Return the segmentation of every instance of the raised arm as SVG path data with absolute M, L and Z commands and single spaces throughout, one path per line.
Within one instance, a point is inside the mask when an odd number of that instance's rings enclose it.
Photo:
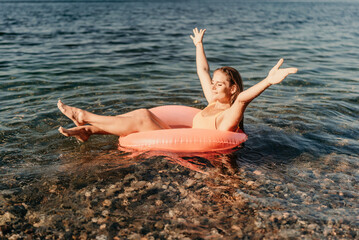
M 212 79 L 211 79 L 209 66 L 206 58 L 204 49 L 203 44 L 203 37 L 206 30 L 207 29 L 200 29 L 200 31 L 196 28 L 194 29 L 193 30 L 194 36 L 190 36 L 193 41 L 193 42 L 196 47 L 196 59 L 197 73 L 201 83 L 202 89 L 206 99 L 209 104 L 212 100 L 212 93 L 211 89 L 212 85 L 211 83 Z
M 283 59 L 280 59 L 278 63 L 271 69 L 268 75 L 265 79 L 248 89 L 239 94 L 230 108 L 225 111 L 223 115 L 219 120 L 218 130 L 235 130 L 242 119 L 245 110 L 249 103 L 258 96 L 271 85 L 280 83 L 282 81 L 289 75 L 297 72 L 297 68 L 291 68 L 279 69 L 283 62 Z
M 257 97 L 265 90 L 272 85 L 280 83 L 282 81 L 289 75 L 297 72 L 297 68 L 291 68 L 279 69 L 283 62 L 283 59 L 280 59 L 276 65 L 271 69 L 268 75 L 265 79 L 248 89 L 244 91 L 238 95 L 235 101 L 236 102 L 246 103 L 248 105 L 251 101 Z

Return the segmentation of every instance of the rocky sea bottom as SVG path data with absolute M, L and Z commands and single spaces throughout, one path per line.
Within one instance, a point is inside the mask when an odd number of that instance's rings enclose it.
M 0 1 L 0 239 L 252 239 L 359 239 L 359 127 L 358 123 L 359 101 L 359 42 L 359 1 L 227 1 L 225 5 L 212 1 L 38 1 Z M 195 48 L 189 36 L 195 27 L 206 28 L 205 48 L 212 70 L 226 65 L 237 68 L 243 78 L 245 90 L 261 81 L 280 58 L 286 59 L 282 68 L 295 67 L 300 70 L 278 85 L 269 88 L 246 109 L 245 128 L 249 137 L 244 147 L 232 154 L 224 154 L 211 158 L 200 156 L 179 158 L 175 156 L 140 154 L 136 156 L 117 150 L 117 137 L 100 135 L 82 144 L 58 134 L 59 125 L 68 128 L 75 126 L 55 107 L 59 98 L 65 103 L 102 115 L 116 115 L 139 109 L 173 104 L 204 108 L 207 104 L 196 73 Z
M 206 162 L 203 158 L 183 158 L 179 161 L 163 156 L 132 156 L 120 164 L 114 160 L 115 155 L 110 155 L 104 160 L 63 164 L 53 171 L 45 170 L 49 174 L 35 173 L 25 179 L 18 175 L 13 175 L 2 181 L 2 193 L 0 197 L 0 239 L 184 239 L 295 239 L 354 239 L 359 236 L 357 200 L 358 192 L 336 191 L 336 178 L 353 166 L 346 164 L 337 166 L 337 176 L 323 176 L 324 167 L 313 172 L 307 165 L 306 171 L 298 173 L 304 179 L 319 183 L 322 189 L 314 188 L 300 189 L 299 185 L 287 180 L 283 174 L 274 174 L 272 170 L 267 170 L 251 165 L 236 166 L 227 155 L 218 156 L 215 161 Z M 336 161 L 341 156 L 333 156 L 330 161 Z

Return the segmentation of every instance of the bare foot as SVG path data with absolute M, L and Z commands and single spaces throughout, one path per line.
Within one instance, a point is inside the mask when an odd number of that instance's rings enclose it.
M 58 128 L 59 132 L 65 136 L 70 137 L 70 136 L 74 137 L 80 141 L 83 142 L 87 141 L 92 134 L 88 130 L 87 132 L 86 127 L 77 127 L 70 129 L 66 129 L 62 127 Z
M 83 110 L 73 107 L 66 105 L 59 100 L 57 104 L 58 107 L 60 111 L 74 122 L 76 126 L 81 126 L 85 124 L 85 123 L 83 120 Z

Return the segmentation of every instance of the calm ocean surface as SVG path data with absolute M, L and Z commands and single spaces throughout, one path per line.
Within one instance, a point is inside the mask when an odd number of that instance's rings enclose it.
M 47 217 L 53 211 L 44 196 L 54 187 L 61 194 L 77 195 L 83 189 L 100 189 L 98 181 L 103 188 L 121 182 L 121 171 L 135 165 L 137 169 L 150 169 L 153 176 L 167 170 L 184 168 L 161 156 L 150 157 L 143 155 L 132 157 L 117 149 L 117 138 L 113 136 L 94 136 L 84 144 L 60 135 L 57 130 L 58 126 L 71 127 L 72 123 L 56 107 L 57 100 L 62 99 L 64 103 L 105 115 L 115 115 L 139 108 L 148 108 L 168 104 L 179 104 L 202 108 L 206 105 L 196 73 L 195 62 L 195 49 L 189 36 L 194 27 L 207 28 L 204 43 L 211 69 L 227 65 L 239 69 L 246 89 L 261 80 L 282 56 L 285 60 L 284 67 L 298 67 L 298 73 L 287 78 L 282 84 L 273 86 L 252 102 L 245 113 L 245 129 L 249 137 L 245 145 L 229 157 L 235 172 L 222 174 L 223 178 L 236 176 L 242 180 L 243 187 L 232 188 L 243 198 L 253 203 L 262 220 L 254 224 L 257 229 L 264 228 L 274 214 L 296 216 L 296 221 L 286 221 L 286 229 L 296 229 L 301 220 L 309 225 L 307 233 L 320 238 L 333 234 L 335 224 L 341 226 L 343 236 L 357 236 L 359 224 L 359 54 L 359 3 L 310 3 L 271 3 L 196 1 L 92 2 L 68 2 L 14 3 L 0 2 L 0 216 L 6 212 L 5 206 L 26 203 L 28 223 L 32 224 L 29 214 L 36 211 Z M 25 199 L 23 191 L 38 192 L 40 204 Z M 218 234 L 233 236 L 229 233 L 232 228 L 223 223 Z M 198 236 L 205 236 L 210 229 L 202 227 Z M 215 212 L 222 212 L 216 204 L 207 204 Z M 50 201 L 60 204 L 62 200 L 53 196 Z M 160 195 L 162 202 L 170 201 L 169 197 Z M 152 181 L 150 177 L 143 175 L 143 181 Z M 162 212 L 171 212 L 170 206 Z M 170 163 L 163 166 L 155 162 Z M 189 170 L 188 179 L 194 174 Z M 194 186 L 186 188 L 189 193 Z M 181 176 L 184 183 L 187 176 Z

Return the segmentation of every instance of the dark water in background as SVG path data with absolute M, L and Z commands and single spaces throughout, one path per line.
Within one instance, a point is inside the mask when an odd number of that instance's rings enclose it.
M 300 3 L 198 2 L 149 2 L 61 3 L 0 3 L 0 192 L 10 194 L 40 179 L 49 179 L 65 172 L 64 167 L 89 163 L 98 171 L 109 164 L 121 171 L 123 153 L 116 150 L 117 138 L 109 136 L 96 136 L 83 145 L 56 132 L 59 126 L 70 127 L 72 123 L 56 109 L 56 101 L 61 98 L 65 103 L 106 115 L 114 115 L 144 107 L 148 108 L 168 104 L 180 104 L 202 108 L 206 105 L 195 70 L 195 49 L 189 36 L 193 27 L 206 28 L 205 48 L 211 69 L 226 65 L 233 66 L 241 73 L 246 88 L 260 81 L 281 56 L 285 59 L 284 67 L 297 67 L 300 71 L 286 79 L 282 84 L 272 87 L 251 103 L 246 112 L 244 125 L 249 137 L 245 146 L 234 154 L 235 161 L 240 172 L 249 180 L 267 182 L 265 190 L 239 191 L 264 204 L 279 202 L 284 209 L 291 209 L 304 218 L 331 219 L 342 218 L 353 226 L 358 226 L 359 137 L 359 46 L 359 3 Z M 318 205 L 305 203 L 295 196 L 304 195 L 319 200 L 324 207 L 318 212 Z M 289 185 L 297 194 L 272 195 L 277 191 L 285 191 L 281 187 Z M 104 164 L 102 156 L 111 156 Z M 260 171 L 260 176 L 251 173 Z

